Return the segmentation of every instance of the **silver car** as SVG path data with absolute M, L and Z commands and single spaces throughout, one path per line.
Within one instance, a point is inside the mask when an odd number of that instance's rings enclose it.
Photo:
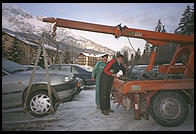
M 32 74 L 32 70 L 27 70 L 24 66 L 12 61 L 2 58 L 2 109 L 13 108 L 13 107 L 22 106 L 24 105 L 24 101 L 25 99 L 26 93 L 30 80 Z M 51 106 L 50 99 L 48 95 L 47 82 L 46 73 L 43 71 L 36 71 L 34 76 L 31 91 L 30 89 L 30 94 L 27 101 L 27 109 L 31 114 L 32 115 L 36 117 L 43 117 L 49 114 Z M 79 86 L 79 82 L 72 73 L 62 74 L 55 73 L 51 73 L 49 74 L 50 78 L 53 104 L 54 109 L 56 110 L 59 103 L 70 100 L 73 98 L 80 88 Z

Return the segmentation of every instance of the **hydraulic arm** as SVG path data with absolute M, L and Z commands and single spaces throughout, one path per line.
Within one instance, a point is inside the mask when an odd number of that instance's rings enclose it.
M 96 32 L 108 34 L 113 34 L 117 38 L 121 36 L 139 38 L 144 39 L 154 45 L 161 45 L 171 42 L 183 44 L 192 44 L 194 41 L 194 36 L 182 35 L 168 33 L 164 33 L 152 31 L 137 29 L 129 28 L 125 26 L 123 27 L 121 27 L 121 25 L 114 26 L 110 26 L 97 24 L 82 22 L 70 20 L 65 19 L 57 18 L 56 19 L 51 17 L 52 18 L 44 18 L 43 20 L 44 22 L 55 23 L 54 27 L 53 28 L 53 36 L 55 36 L 56 27 L 60 27 L 76 29 L 81 30 Z

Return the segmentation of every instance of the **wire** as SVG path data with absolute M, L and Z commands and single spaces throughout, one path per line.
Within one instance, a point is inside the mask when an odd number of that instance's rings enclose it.
M 134 51 L 136 53 L 137 53 L 133 47 L 129 39 L 129 37 L 127 37 L 130 45 Z

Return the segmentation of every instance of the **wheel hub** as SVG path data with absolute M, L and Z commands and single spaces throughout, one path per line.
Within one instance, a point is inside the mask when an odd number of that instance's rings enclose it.
M 34 96 L 31 101 L 30 103 L 30 107 L 33 112 L 37 114 L 42 114 L 48 112 L 51 106 L 50 102 L 50 98 L 47 96 L 43 94 L 39 94 L 39 95 Z
M 180 106 L 178 102 L 171 98 L 168 99 L 168 98 L 164 100 L 163 100 L 160 107 L 160 110 L 163 116 L 168 119 L 175 119 L 180 113 Z

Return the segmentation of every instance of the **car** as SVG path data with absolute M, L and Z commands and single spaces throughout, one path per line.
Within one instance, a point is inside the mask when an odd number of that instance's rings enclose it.
M 152 70 L 153 71 L 146 71 L 146 68 L 149 66 L 147 65 L 137 65 L 133 66 L 129 66 L 128 69 L 128 79 L 131 80 L 139 80 L 150 79 L 154 79 L 155 75 L 155 74 L 159 73 L 157 71 L 157 66 L 154 66 Z
M 78 81 L 80 88 L 77 88 L 77 90 L 72 98 L 74 98 L 74 96 L 78 95 L 82 90 L 84 86 L 84 84 L 82 80 L 78 78 L 76 78 Z M 33 70 L 34 66 L 35 65 L 23 65 L 25 68 L 25 70 Z M 45 69 L 44 69 L 40 66 L 37 65 L 36 67 L 36 71 L 45 71 Z M 49 73 L 50 73 L 50 72 L 49 71 Z
M 66 72 L 70 72 L 74 74 L 76 77 L 81 79 L 83 83 L 83 89 L 85 89 L 87 85 L 88 86 L 95 85 L 95 82 L 91 81 L 92 71 L 89 70 L 84 67 L 77 64 L 54 64 L 52 65 L 51 65 L 48 67 L 49 71 L 57 71 L 62 73 Z
M 13 61 L 8 60 L 4 58 L 2 58 L 2 109 L 14 108 L 15 107 L 20 107 L 24 105 L 24 103 L 28 87 L 32 74 L 32 70 L 27 70 L 24 66 Z M 36 71 L 32 82 L 32 87 L 26 104 L 27 111 L 29 111 L 32 116 L 37 117 L 44 117 L 50 113 L 51 103 L 50 104 L 50 99 L 48 93 L 47 83 L 46 72 L 42 71 Z M 63 74 L 55 73 L 49 73 L 51 87 L 52 97 L 52 103 L 55 110 L 55 112 L 59 104 L 68 101 L 72 100 L 75 95 L 80 91 L 79 82 L 74 75 L 74 74 L 68 72 Z
M 34 66 L 35 65 L 23 65 L 26 69 L 27 70 L 33 70 Z M 41 71 L 45 71 L 42 67 L 37 65 L 36 68 L 36 70 Z

